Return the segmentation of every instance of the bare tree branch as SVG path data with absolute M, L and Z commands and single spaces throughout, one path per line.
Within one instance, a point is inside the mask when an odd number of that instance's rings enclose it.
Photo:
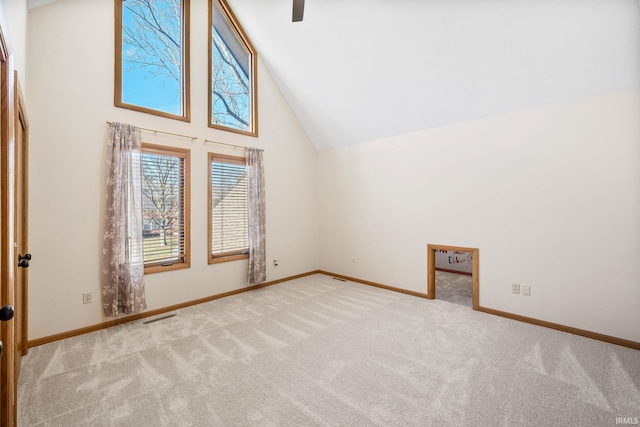
M 166 156 L 148 154 L 144 155 L 143 168 L 143 198 L 145 219 L 152 221 L 163 232 L 163 244 L 167 245 L 167 231 L 171 230 L 177 223 L 179 214 L 180 204 L 180 196 L 178 162 L 176 159 Z
M 214 90 L 213 89 L 212 93 L 217 96 L 220 101 L 224 104 L 227 112 L 230 115 L 235 119 L 246 126 L 248 126 L 248 121 L 238 116 L 230 107 L 224 96 L 218 92 Z
M 145 78 L 162 78 L 169 79 L 179 84 L 175 96 L 180 96 L 180 85 L 182 81 L 182 0 L 123 0 L 123 10 L 127 10 L 127 17 L 123 19 L 122 31 L 123 45 L 123 65 L 127 71 L 141 72 Z M 249 127 L 250 107 L 250 78 L 242 70 L 240 65 L 214 27 L 214 34 L 212 38 L 213 59 L 211 81 L 212 95 L 216 98 L 212 106 L 212 123 L 244 129 Z

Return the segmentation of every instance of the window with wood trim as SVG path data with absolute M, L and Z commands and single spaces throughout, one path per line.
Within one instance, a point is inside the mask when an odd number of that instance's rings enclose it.
M 190 151 L 186 149 L 156 145 L 144 143 L 142 148 L 143 220 L 144 254 L 145 274 L 190 267 L 190 185 L 189 179 L 190 171 Z
M 209 263 L 215 263 L 248 258 L 248 221 L 247 188 L 246 166 L 244 157 L 231 156 L 209 153 L 209 207 L 208 211 L 209 247 Z
M 257 88 L 256 55 L 255 50 L 225 0 L 209 0 L 209 126 L 257 137 Z
M 116 106 L 185 121 L 190 121 L 189 67 L 189 0 L 115 0 L 115 90 L 114 101 Z

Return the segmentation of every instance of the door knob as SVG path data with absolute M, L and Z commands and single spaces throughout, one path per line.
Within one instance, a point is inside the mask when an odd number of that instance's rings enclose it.
M 19 254 L 18 256 L 18 260 L 19 260 L 18 266 L 24 268 L 28 268 L 29 266 L 29 262 L 31 259 L 32 258 L 31 254 L 28 253 L 24 255 L 25 256 Z
M 12 319 L 14 315 L 14 307 L 10 305 L 7 305 L 0 308 L 0 321 L 7 321 Z
M 3 347 L 2 341 L 0 341 L 0 356 L 2 355 Z

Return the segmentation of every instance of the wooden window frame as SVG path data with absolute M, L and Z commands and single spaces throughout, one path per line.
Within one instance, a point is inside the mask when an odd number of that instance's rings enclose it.
M 236 164 L 246 166 L 246 161 L 245 157 L 227 155 L 209 152 L 208 157 L 208 217 L 207 221 L 208 229 L 208 264 L 215 264 L 249 258 L 249 254 L 244 251 L 232 251 L 223 253 L 213 254 L 212 241 L 213 233 L 212 220 L 212 168 L 211 166 L 214 161 L 225 163 Z M 248 253 L 248 248 L 246 250 Z
M 209 0 L 208 19 L 208 93 L 208 114 L 207 121 L 209 127 L 254 137 L 258 137 L 258 97 L 257 54 L 255 49 L 229 6 L 225 0 Z M 250 70 L 251 74 L 250 79 L 250 126 L 248 131 L 211 123 L 213 115 L 212 106 L 212 65 L 213 10 L 213 5 L 214 1 L 223 13 L 228 23 L 238 39 L 242 43 L 249 53 L 250 59 Z
M 163 117 L 187 122 L 191 122 L 190 97 L 190 0 L 182 0 L 182 64 L 181 105 L 182 115 L 177 115 L 146 107 L 126 103 L 122 101 L 122 16 L 123 0 L 114 0 L 115 10 L 115 66 L 114 105 L 118 107 Z
M 190 150 L 181 148 L 147 143 L 142 143 L 142 153 L 156 154 L 166 156 L 172 156 L 184 159 L 184 185 L 183 189 L 184 195 L 184 205 L 183 209 L 184 217 L 184 258 L 182 262 L 176 262 L 170 265 L 162 265 L 158 262 L 147 265 L 145 262 L 144 274 L 150 274 L 181 269 L 190 268 L 190 196 L 191 192 L 190 183 Z

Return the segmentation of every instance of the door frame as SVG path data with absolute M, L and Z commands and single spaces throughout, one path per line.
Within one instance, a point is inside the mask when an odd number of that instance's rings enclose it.
M 427 294 L 426 298 L 431 299 L 436 299 L 435 260 L 435 254 L 437 250 L 442 250 L 464 252 L 468 252 L 472 253 L 472 302 L 473 310 L 479 310 L 479 250 L 478 248 L 433 244 L 427 244 Z
M 28 238 L 28 176 L 29 130 L 29 124 L 25 102 L 17 70 L 14 70 L 14 102 L 15 128 L 14 132 L 15 138 L 15 189 L 16 203 L 15 212 L 16 216 L 15 221 L 16 227 L 15 231 L 16 241 L 20 241 L 23 254 L 29 253 Z M 19 323 L 20 337 L 16 336 L 16 340 L 18 355 L 16 359 L 16 377 L 19 377 L 20 363 L 20 357 L 28 354 L 28 268 L 23 268 L 20 275 L 14 277 L 21 278 L 20 282 L 16 281 L 14 289 L 14 294 L 17 300 L 17 292 L 20 287 L 20 301 L 15 301 L 17 314 L 15 320 Z M 18 127 L 22 128 L 22 139 L 18 141 Z M 17 214 L 23 216 L 18 223 Z M 17 206 L 18 199 L 22 205 Z M 22 229 L 16 226 L 22 224 Z M 17 191 L 21 192 L 20 198 Z

